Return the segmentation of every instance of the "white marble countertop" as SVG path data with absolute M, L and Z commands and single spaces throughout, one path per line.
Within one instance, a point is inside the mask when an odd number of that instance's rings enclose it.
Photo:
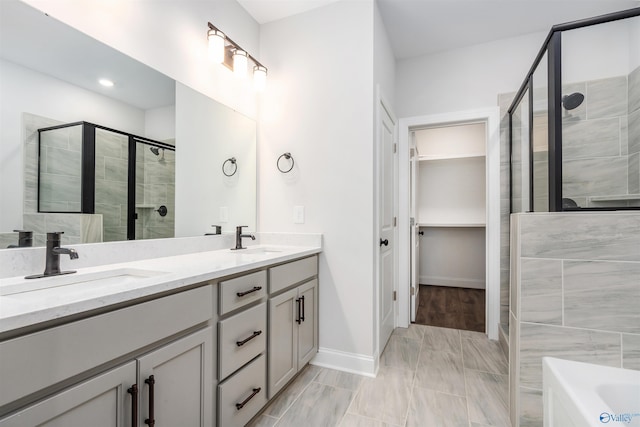
M 5 332 L 97 309 L 164 292 L 178 290 L 183 287 L 311 255 L 321 252 L 321 246 L 296 246 L 264 245 L 251 247 L 247 250 L 239 251 L 224 249 L 91 267 L 79 268 L 75 274 L 27 280 L 23 276 L 0 279 L 0 334 Z M 43 289 L 19 292 L 21 287 L 39 288 L 42 284 Z M 108 280 L 110 275 L 121 276 L 119 280 Z M 265 248 L 270 251 L 261 252 Z

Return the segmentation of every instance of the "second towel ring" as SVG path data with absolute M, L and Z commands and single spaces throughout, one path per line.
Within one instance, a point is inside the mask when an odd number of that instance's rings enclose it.
M 228 177 L 234 176 L 237 171 L 237 162 L 235 157 L 231 157 L 224 162 L 222 166 L 222 170 L 224 175 Z M 234 166 L 232 173 L 228 174 L 225 169 L 227 163 L 232 163 L 230 164 Z
M 293 158 L 290 152 L 286 152 L 279 156 L 279 157 L 276 164 L 279 171 L 283 173 L 289 173 L 293 168 L 295 163 Z M 291 164 L 289 168 L 285 170 L 283 170 L 280 166 L 280 161 L 283 157 L 288 160 L 290 160 Z

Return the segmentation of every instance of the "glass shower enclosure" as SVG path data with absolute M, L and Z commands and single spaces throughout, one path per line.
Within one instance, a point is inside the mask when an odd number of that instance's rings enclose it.
M 640 209 L 640 7 L 581 21 L 558 25 L 552 28 L 509 109 L 511 169 L 511 212 L 526 212 Z
M 38 213 L 77 213 L 102 215 L 103 231 L 103 241 L 113 241 L 170 237 L 174 237 L 175 175 L 175 146 L 164 142 L 157 141 L 87 122 L 77 122 L 39 129 L 38 184 Z

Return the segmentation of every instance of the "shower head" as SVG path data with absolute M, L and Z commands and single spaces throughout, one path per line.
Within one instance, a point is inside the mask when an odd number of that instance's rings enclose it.
M 155 155 L 158 156 L 160 153 L 159 148 L 154 146 L 150 146 L 152 147 L 149 147 L 150 151 Z
M 581 105 L 584 100 L 584 95 L 579 92 L 575 92 L 568 95 L 563 95 L 562 101 L 563 107 L 567 110 L 572 110 L 576 108 Z

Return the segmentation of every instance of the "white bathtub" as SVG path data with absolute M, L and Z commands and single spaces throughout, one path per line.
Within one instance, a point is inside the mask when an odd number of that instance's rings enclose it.
M 547 357 L 543 357 L 543 366 L 544 427 L 640 427 L 640 371 L 616 368 Z

